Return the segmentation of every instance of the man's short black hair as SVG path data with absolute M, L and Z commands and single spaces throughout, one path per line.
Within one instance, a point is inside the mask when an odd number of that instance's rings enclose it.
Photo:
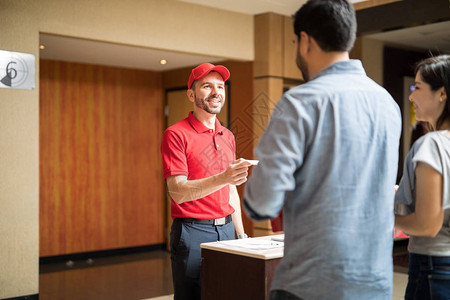
M 336 51 L 351 51 L 356 37 L 356 31 L 357 25 L 355 12 L 353 6 L 346 0 L 309 0 L 294 14 L 294 32 L 300 39 L 300 32 L 303 31 L 315 39 L 322 50 L 327 52 Z

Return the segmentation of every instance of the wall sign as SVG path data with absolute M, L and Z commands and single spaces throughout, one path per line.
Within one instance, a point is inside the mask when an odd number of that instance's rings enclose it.
M 0 88 L 21 89 L 31 90 L 35 88 L 35 56 L 27 53 L 13 52 L 0 50 Z

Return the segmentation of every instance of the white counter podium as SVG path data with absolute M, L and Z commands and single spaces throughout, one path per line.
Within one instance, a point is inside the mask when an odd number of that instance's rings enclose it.
M 237 300 L 241 299 L 250 300 L 268 299 L 270 286 L 272 281 L 275 268 L 283 257 L 284 245 L 284 235 L 273 235 L 261 237 L 206 243 L 201 244 L 202 254 L 202 300 Z

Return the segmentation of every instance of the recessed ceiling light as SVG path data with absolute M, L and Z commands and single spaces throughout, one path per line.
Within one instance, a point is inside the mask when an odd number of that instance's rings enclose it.
M 164 65 L 167 64 L 167 60 L 163 59 L 161 61 L 160 59 L 160 64 Z
M 40 50 L 44 50 L 45 49 L 45 45 L 40 45 L 39 48 Z

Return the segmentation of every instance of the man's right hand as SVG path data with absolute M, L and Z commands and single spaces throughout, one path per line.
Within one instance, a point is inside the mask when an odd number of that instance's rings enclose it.
M 248 172 L 248 168 L 252 165 L 251 163 L 241 158 L 240 159 L 233 161 L 230 165 L 222 174 L 223 175 L 226 182 L 230 184 L 238 186 L 247 181 Z
M 232 162 L 228 168 L 223 172 L 206 178 L 193 180 L 187 180 L 187 176 L 179 175 L 170 176 L 166 179 L 169 193 L 172 199 L 179 204 L 190 201 L 196 200 L 204 197 L 216 191 L 229 184 L 234 185 L 239 185 L 247 181 L 248 171 L 248 167 L 251 166 L 251 163 L 243 159 L 239 159 Z

